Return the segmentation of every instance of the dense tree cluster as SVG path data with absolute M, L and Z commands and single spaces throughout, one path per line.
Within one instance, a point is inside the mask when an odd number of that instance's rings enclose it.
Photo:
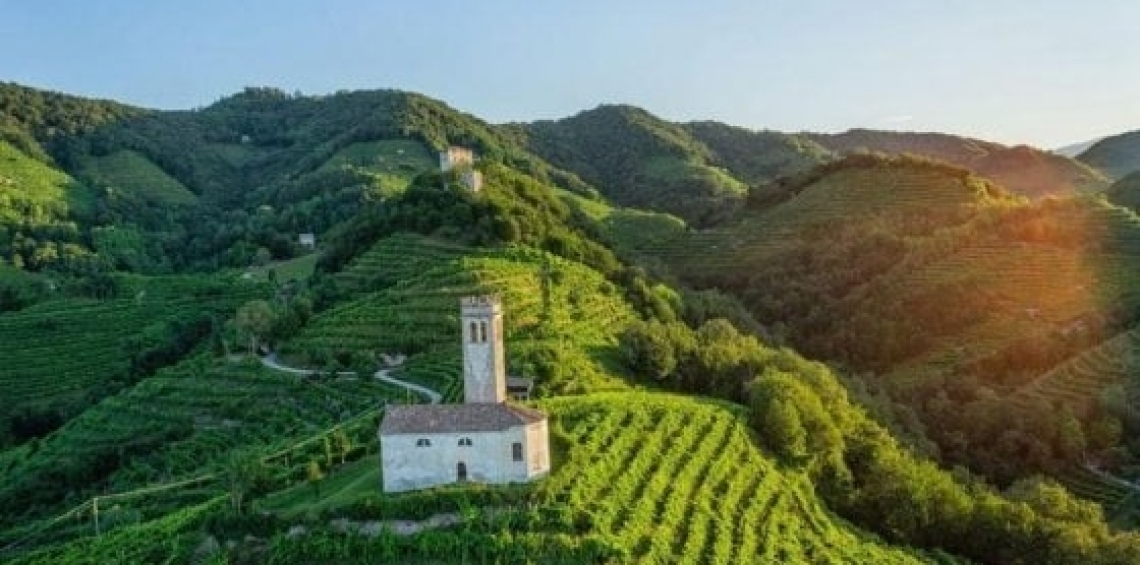
M 383 237 L 399 231 L 408 231 L 438 236 L 476 245 L 519 243 L 529 245 L 589 265 L 606 274 L 614 275 L 621 267 L 611 252 L 594 240 L 588 224 L 576 224 L 567 205 L 536 180 L 503 166 L 491 165 L 485 171 L 485 188 L 478 193 L 471 192 L 452 175 L 422 174 L 401 197 L 372 205 L 334 234 L 332 243 L 321 259 L 320 266 L 326 271 L 335 271 Z

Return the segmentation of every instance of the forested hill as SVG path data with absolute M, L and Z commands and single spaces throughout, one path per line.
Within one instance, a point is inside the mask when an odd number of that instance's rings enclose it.
M 1077 160 L 1103 171 L 1112 178 L 1119 179 L 1133 172 L 1140 170 L 1140 131 L 1133 131 L 1105 138 L 1097 142 L 1077 156 Z
M 892 154 L 909 153 L 941 160 L 967 168 L 991 179 L 1018 194 L 1035 197 L 1051 194 L 1062 195 L 1097 191 L 1107 186 L 1108 181 L 1101 172 L 1079 161 L 1023 145 L 1010 147 L 990 142 L 938 133 L 918 133 L 855 129 L 839 134 L 808 134 L 808 138 L 833 151 L 845 154 L 860 151 L 874 151 Z
M 571 191 L 588 194 L 592 189 L 573 175 L 550 167 L 487 123 L 419 94 L 390 90 L 341 92 L 326 96 L 299 96 L 268 88 L 251 88 L 196 111 L 152 111 L 6 84 L 0 91 L 0 148 L 7 161 L 2 173 L 9 197 L 0 202 L 0 256 L 8 263 L 34 270 L 54 270 L 66 274 L 111 268 L 150 272 L 248 265 L 253 260 L 286 259 L 299 252 L 295 234 L 308 232 L 320 235 L 353 216 L 364 202 L 386 198 L 402 191 L 417 175 L 437 168 L 436 151 L 452 144 L 473 148 L 485 162 L 500 162 Z
M 715 224 L 729 217 L 742 201 L 749 185 L 808 168 L 824 159 L 826 152 L 809 142 L 776 132 L 757 133 L 714 123 L 678 124 L 665 121 L 639 108 L 620 105 L 605 105 L 558 121 L 543 121 L 511 127 L 521 133 L 530 149 L 553 164 L 570 171 L 598 187 L 606 197 L 618 204 L 673 213 L 698 226 Z
M 919 158 L 854 155 L 753 192 L 748 212 L 714 229 L 679 234 L 665 244 L 644 249 L 689 284 L 733 293 L 769 331 L 812 357 L 834 361 L 859 376 L 858 381 L 881 395 L 886 412 L 895 412 L 897 424 L 946 465 L 963 465 L 1002 484 L 1036 472 L 1064 478 L 1072 487 L 1106 502 L 1123 522 L 1131 524 L 1137 509 L 1124 501 L 1129 492 L 1106 490 L 1097 495 L 1084 464 L 1091 459 L 1120 473 L 1138 459 L 1128 440 L 1140 427 L 1133 411 L 1137 373 L 1133 357 L 1140 310 L 1140 216 L 1095 197 L 1054 198 L 1036 201 L 1016 196 L 967 170 Z M 1109 194 L 1113 201 L 1134 206 L 1136 199 L 1126 178 Z

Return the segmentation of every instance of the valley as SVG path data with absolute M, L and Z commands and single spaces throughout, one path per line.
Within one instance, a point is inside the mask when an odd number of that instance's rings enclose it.
M 860 131 L 828 135 L 753 131 L 714 122 L 670 123 L 634 106 L 604 106 L 559 120 L 494 125 L 420 94 L 400 91 L 344 91 L 319 98 L 254 87 L 193 111 L 150 110 L 0 83 L 0 555 L 8 563 L 166 562 L 223 563 L 487 562 L 602 563 L 1133 563 L 1140 559 L 1140 497 L 1130 483 L 1140 477 L 1136 386 L 1140 313 L 1140 218 L 1130 206 L 1137 201 L 1126 137 L 1104 139 L 1074 158 L 954 136 Z M 535 381 L 530 405 L 549 413 L 552 472 L 534 483 L 501 486 L 465 484 L 397 494 L 382 492 L 376 428 L 390 405 L 463 399 L 460 297 L 495 294 L 504 302 L 508 370 Z M 472 148 L 482 184 L 474 191 L 461 171 L 441 171 L 435 155 L 451 146 Z M 390 527 L 405 522 L 434 524 L 412 533 Z

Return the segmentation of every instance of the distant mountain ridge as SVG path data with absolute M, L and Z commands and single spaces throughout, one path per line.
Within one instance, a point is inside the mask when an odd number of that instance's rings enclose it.
M 1080 154 L 1077 159 L 1093 167 L 1100 169 L 1113 179 L 1120 179 L 1133 172 L 1140 170 L 1140 130 L 1138 130 L 1107 137 L 1098 141 Z
M 1100 141 L 1105 138 L 1101 137 L 1081 142 L 1068 144 L 1063 146 L 1052 149 L 1052 152 L 1070 158 L 1076 158 L 1082 153 Z
M 938 133 L 920 133 L 854 129 L 838 134 L 807 134 L 808 138 L 837 153 L 846 154 L 862 151 L 882 152 L 890 154 L 911 153 L 941 160 L 970 169 L 997 182 L 1013 192 L 1031 197 L 1037 197 L 1053 194 L 1067 194 L 1098 191 L 1106 187 L 1109 181 L 1103 174 L 1085 164 L 1069 158 L 1023 145 L 1008 147 L 997 143 Z
M 572 172 L 595 186 L 616 203 L 673 213 L 696 225 L 707 225 L 723 220 L 739 206 L 749 186 L 809 169 L 830 157 L 826 150 L 807 140 L 779 132 L 756 132 L 713 122 L 678 124 L 663 120 L 642 109 L 624 105 L 603 105 L 560 120 L 536 122 L 511 126 L 525 138 L 527 148 L 556 166 Z

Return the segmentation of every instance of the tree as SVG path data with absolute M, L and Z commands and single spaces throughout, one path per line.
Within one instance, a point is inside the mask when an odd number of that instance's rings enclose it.
M 353 445 L 351 440 L 343 429 L 337 429 L 332 436 L 332 446 L 334 451 L 339 457 L 340 464 L 344 465 L 347 455 L 353 450 Z
M 324 474 L 320 465 L 317 461 L 310 461 L 306 468 L 306 476 L 307 480 L 313 488 L 316 497 L 320 497 L 320 481 L 324 478 Z
M 254 355 L 260 340 L 265 338 L 272 331 L 274 324 L 274 315 L 271 307 L 266 300 L 253 300 L 246 303 L 238 309 L 235 315 L 235 324 L 239 331 L 247 335 L 249 339 L 250 349 L 250 355 Z
M 643 322 L 639 322 L 631 325 L 621 336 L 621 343 L 629 366 L 636 371 L 650 376 L 656 380 L 662 380 L 672 374 L 678 363 L 672 342 L 667 334 L 663 325 Z
M 263 478 L 265 471 L 262 463 L 255 454 L 244 452 L 232 452 L 226 462 L 225 473 L 232 509 L 236 514 L 243 514 L 247 506 L 247 499 L 256 486 Z
M 769 445 L 790 462 L 799 462 L 808 456 L 807 432 L 801 421 L 799 413 L 795 406 L 774 397 L 769 403 L 762 418 L 762 426 L 761 430 Z

